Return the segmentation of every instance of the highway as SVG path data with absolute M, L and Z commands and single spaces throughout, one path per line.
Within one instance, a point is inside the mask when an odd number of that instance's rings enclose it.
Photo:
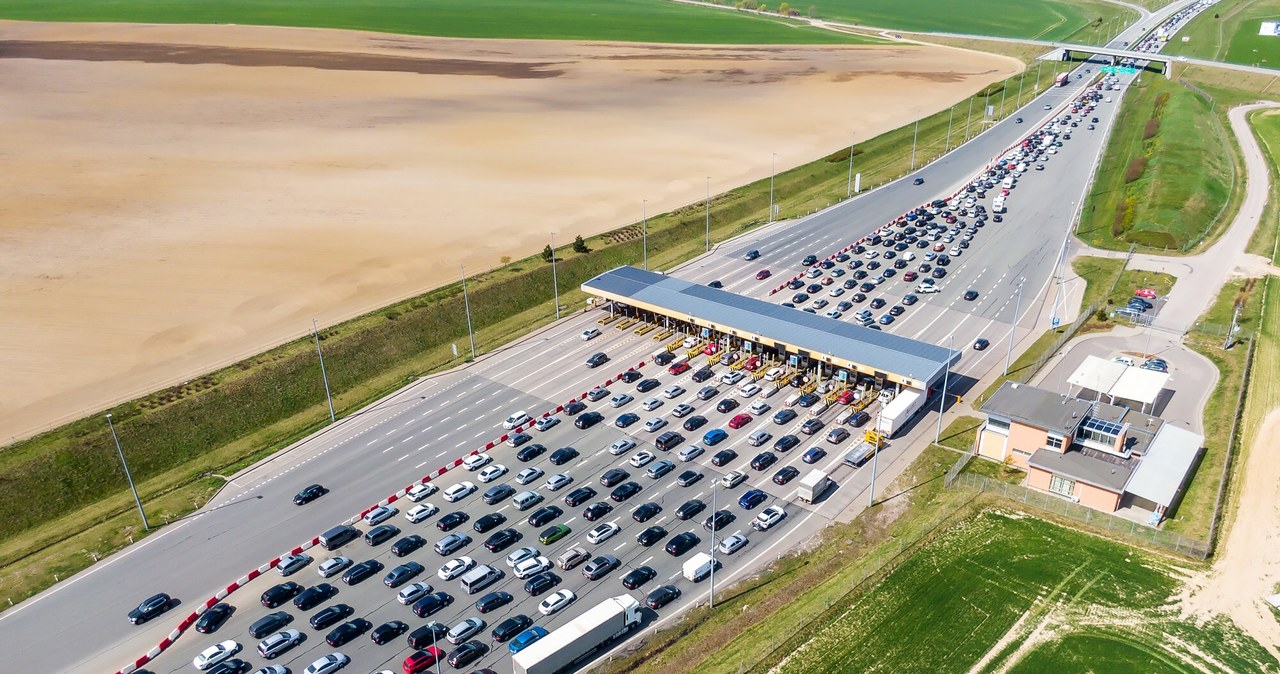
M 606 328 L 602 336 L 584 343 L 578 334 L 596 324 L 597 313 L 578 313 L 459 370 L 426 379 L 345 420 L 241 476 L 197 514 L 0 615 L 0 642 L 27 645 L 6 663 L 14 671 L 111 671 L 151 648 L 196 604 L 253 568 L 365 508 L 430 471 L 502 434 L 501 422 L 512 410 L 547 411 L 649 356 L 662 345 L 648 337 Z M 1010 212 L 1003 223 L 988 222 L 941 283 L 945 290 L 908 309 L 888 330 L 965 350 L 958 372 L 975 379 L 999 363 L 1013 318 L 1017 283 L 1023 283 L 1019 331 L 1031 329 L 1038 313 L 1030 308 L 1049 299 L 1050 281 L 1068 227 L 1117 103 L 1100 105 L 1097 131 L 1077 130 L 1043 172 L 1028 172 L 1009 198 Z M 1071 86 L 1047 92 L 983 134 L 918 173 L 924 185 L 900 181 L 799 221 L 774 224 L 719 247 L 672 273 L 698 281 L 721 280 L 728 289 L 760 297 L 801 269 L 800 260 L 805 254 L 829 255 L 920 203 L 953 192 L 996 155 L 1046 118 L 1080 88 L 1074 79 Z M 598 546 L 586 545 L 582 506 L 571 509 L 558 500 L 566 491 L 541 493 L 563 508 L 574 535 L 551 546 L 537 546 L 536 531 L 506 503 L 486 507 L 475 494 L 456 505 L 474 521 L 483 513 L 501 511 L 525 538 L 516 546 L 533 545 L 551 559 L 573 544 L 620 557 L 625 567 L 598 581 L 589 581 L 577 570 L 556 573 L 579 595 L 578 605 L 544 619 L 501 559 L 479 545 L 489 535 L 471 533 L 474 543 L 461 552 L 507 570 L 507 578 L 490 589 L 510 592 L 517 600 L 486 618 L 490 629 L 507 616 L 522 613 L 551 629 L 604 597 L 625 591 L 618 579 L 631 567 L 648 564 L 659 577 L 633 593 L 639 597 L 679 572 L 680 559 L 635 543 L 636 533 L 656 521 L 676 533 L 697 529 L 705 547 L 710 539 L 697 519 L 682 523 L 673 520 L 673 510 L 690 497 L 710 500 L 710 484 L 728 469 L 742 470 L 756 453 L 742 439 L 762 426 L 778 436 L 795 429 L 805 418 L 775 427 L 768 413 L 693 462 L 707 477 L 689 488 L 673 484 L 684 467 L 657 481 L 642 476 L 643 469 L 627 469 L 645 489 L 605 518 L 623 527 L 620 534 Z M 696 401 L 690 371 L 675 377 L 649 363 L 641 372 L 659 379 L 661 387 L 615 410 L 606 399 L 588 406 L 605 414 L 607 424 L 674 382 L 689 389 L 624 431 L 606 424 L 582 431 L 567 421 L 534 437 L 550 449 L 572 445 L 582 453 L 571 465 L 551 469 L 546 455 L 524 465 L 505 444 L 490 453 L 511 471 L 493 484 L 508 483 L 527 465 L 570 474 L 575 486 L 591 484 L 606 498 L 598 479 L 606 469 L 625 464 L 631 453 L 612 457 L 604 448 L 626 433 L 651 450 L 654 434 L 641 430 L 642 421 L 687 401 L 709 420 L 705 428 L 683 434 L 693 442 L 746 407 L 721 414 L 714 403 L 730 395 L 727 385 L 710 402 Z M 775 486 L 769 479 L 783 465 L 801 466 L 800 455 L 821 440 L 800 436 L 805 441 L 766 471 L 750 471 L 749 482 L 730 491 L 733 501 L 751 485 L 764 489 L 790 513 L 780 528 L 751 536 L 748 547 L 724 559 L 727 577 L 761 566 L 820 529 L 864 492 L 870 468 L 834 470 L 839 487 L 813 509 L 792 503 L 795 485 Z M 261 591 L 281 580 L 273 571 L 230 597 L 237 614 L 214 635 L 188 633 L 147 669 L 157 672 L 190 671 L 190 659 L 204 647 L 222 639 L 237 638 L 255 668 L 264 664 L 244 630 L 268 611 L 256 603 Z M 347 603 L 375 625 L 391 618 L 422 625 L 380 582 L 381 574 L 352 588 L 335 581 L 341 592 L 329 602 Z M 394 670 L 410 651 L 401 639 L 380 648 L 363 637 L 340 650 L 355 658 L 350 671 Z M 448 625 L 476 612 L 456 581 L 439 581 L 434 571 L 447 559 L 425 548 L 407 557 L 427 567 L 428 581 L 457 600 L 432 618 Z M 129 626 L 124 614 L 140 600 L 159 590 L 175 595 L 183 604 L 143 627 Z M 290 611 L 309 639 L 279 661 L 297 671 L 330 649 L 297 611 Z M 355 541 L 339 552 L 358 561 L 377 557 L 388 570 L 403 561 L 389 556 L 389 542 L 372 548 Z M 333 491 L 309 506 L 293 506 L 292 495 L 314 481 Z M 648 500 L 663 506 L 662 518 L 640 525 L 629 517 L 631 507 Z M 392 520 L 406 533 L 419 533 L 433 543 L 441 535 L 431 519 L 415 526 L 398 516 Z M 694 600 L 701 589 L 677 577 L 686 598 L 660 612 L 668 616 Z M 740 456 L 723 469 L 709 465 L 712 454 L 725 446 L 735 448 Z M 469 667 L 507 668 L 500 647 Z M 611 362 L 593 371 L 581 362 L 597 350 L 610 354 Z M 747 529 L 750 513 L 729 502 L 738 519 L 723 533 Z M 436 481 L 443 488 L 476 476 L 459 469 Z M 895 279 L 881 288 L 894 301 L 910 289 Z M 321 582 L 312 565 L 292 578 L 305 585 Z M 992 341 L 985 353 L 966 348 L 980 335 Z M 847 442 L 817 464 L 835 467 Z M 762 266 L 772 269 L 774 278 L 758 283 L 753 275 Z M 980 300 L 967 303 L 959 297 L 969 287 L 982 293 Z M 744 262 L 744 250 L 759 248 L 760 260 Z M 454 509 L 437 495 L 427 499 L 447 512 Z M 776 411 L 782 395 L 768 401 Z M 780 303 L 790 292 L 770 297 Z

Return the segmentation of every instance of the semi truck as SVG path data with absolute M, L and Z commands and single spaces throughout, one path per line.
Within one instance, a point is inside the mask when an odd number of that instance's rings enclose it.
M 1055 86 L 1061 87 L 1065 87 L 1069 82 L 1069 73 L 1060 73 L 1055 79 Z
M 891 402 L 885 405 L 879 417 L 877 428 L 886 438 L 891 437 L 906 424 L 909 419 L 920 410 L 925 401 L 926 397 L 924 390 L 909 388 L 903 388 Z
M 582 661 L 607 644 L 622 636 L 640 624 L 642 616 L 640 602 L 628 594 L 607 599 L 549 634 L 513 656 L 514 674 L 555 674 L 563 671 Z
M 830 477 L 823 471 L 815 469 L 802 479 L 799 486 L 799 499 L 803 502 L 808 503 L 812 503 L 818 499 L 822 494 L 834 484 Z

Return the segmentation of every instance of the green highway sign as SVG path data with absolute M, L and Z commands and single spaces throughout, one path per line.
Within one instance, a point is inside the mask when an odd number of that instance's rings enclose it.
M 1137 69 L 1133 67 L 1123 66 L 1102 66 L 1100 69 L 1102 73 L 1111 74 L 1122 74 L 1129 75 L 1136 74 Z

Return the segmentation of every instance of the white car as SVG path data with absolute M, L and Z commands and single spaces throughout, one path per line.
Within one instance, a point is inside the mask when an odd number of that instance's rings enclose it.
M 576 600 L 576 596 L 571 590 L 565 589 L 561 589 L 548 597 L 539 604 L 539 612 L 546 616 L 550 616 L 563 609 Z
M 313 559 L 309 556 L 301 553 L 296 555 L 292 554 L 285 555 L 281 557 L 276 569 L 278 574 L 282 576 L 288 576 L 300 570 L 309 564 Z
M 438 487 L 430 483 L 415 485 L 407 491 L 405 496 L 414 502 L 418 502 L 428 497 L 438 491 Z
M 476 562 L 468 556 L 464 556 L 447 561 L 438 571 L 438 577 L 443 580 L 448 581 L 460 576 L 475 566 Z
M 193 666 L 201 670 L 206 670 L 223 661 L 231 657 L 239 651 L 241 647 L 239 643 L 233 640 L 228 640 L 209 647 L 205 649 L 196 656 L 193 661 Z
M 399 510 L 392 506 L 377 506 L 366 514 L 362 520 L 369 525 L 376 525 L 394 516 Z
M 433 591 L 433 587 L 429 583 L 423 582 L 416 582 L 404 587 L 397 595 L 397 601 L 402 605 L 409 606 Z
M 957 246 L 953 246 L 950 250 L 950 255 L 953 257 L 959 257 L 962 253 L 962 249 Z
M 582 341 L 588 341 L 600 335 L 601 333 L 600 329 L 596 328 L 590 328 L 583 331 L 580 336 Z
M 428 503 L 418 505 L 406 512 L 405 517 L 408 521 L 415 524 L 423 521 L 439 512 L 439 508 L 432 504 Z
M 623 438 L 612 443 L 608 449 L 609 453 L 616 456 L 627 452 L 634 448 L 637 442 L 629 438 Z
M 526 579 L 543 572 L 551 568 L 551 562 L 545 557 L 540 556 L 524 560 L 514 566 L 514 574 L 519 579 Z
M 517 483 L 521 485 L 526 485 L 538 479 L 544 475 L 544 471 L 542 469 L 535 467 L 531 467 L 521 470 L 515 478 Z
M 611 407 L 616 408 L 620 407 L 634 400 L 633 396 L 627 393 L 618 393 L 610 399 L 610 403 Z
M 686 392 L 686 390 L 682 387 L 678 385 L 671 385 L 664 389 L 662 393 L 662 396 L 668 399 L 672 399 Z
M 758 514 L 752 523 L 752 527 L 759 531 L 765 531 L 783 520 L 786 516 L 786 512 L 780 506 L 768 506 L 765 510 Z
M 289 670 L 283 665 L 269 665 L 253 671 L 253 674 L 289 674 Z
M 503 428 L 507 430 L 511 430 L 528 423 L 532 420 L 527 413 L 523 411 L 519 411 L 510 415 L 502 424 Z
M 539 551 L 535 548 L 526 546 L 520 548 L 509 554 L 506 558 L 506 562 L 509 567 L 514 567 L 521 562 L 539 556 Z
M 641 407 L 646 411 L 652 411 L 662 406 L 663 402 L 656 398 L 649 398 L 641 403 Z
M 476 485 L 468 481 L 463 482 L 452 486 L 444 490 L 443 496 L 446 501 L 452 503 L 456 502 L 476 491 Z
M 554 415 L 539 418 L 534 425 L 538 431 L 545 431 L 560 423 L 560 419 Z
M 350 658 L 341 652 L 335 652 L 322 657 L 315 661 L 304 670 L 304 674 L 331 674 L 343 668 L 350 662 Z
M 544 483 L 544 487 L 550 491 L 557 491 L 570 484 L 573 482 L 573 478 L 566 474 L 558 473 L 553 475 Z
M 762 401 L 757 401 L 748 408 L 749 413 L 755 416 L 760 416 L 765 414 L 771 410 L 771 406 L 766 402 Z
M 616 534 L 621 530 L 620 526 L 611 522 L 596 525 L 588 534 L 586 539 L 593 544 L 598 544 L 607 540 Z
M 760 393 L 762 389 L 759 385 L 754 382 L 749 382 L 739 387 L 738 391 L 738 395 L 743 398 L 750 398 Z
M 773 367 L 768 370 L 765 374 L 763 378 L 767 381 L 773 381 L 783 374 L 784 370 L 779 367 Z
M 501 477 L 508 472 L 507 467 L 501 464 L 493 464 L 482 469 L 478 474 L 478 479 L 483 483 L 488 483 Z
M 745 376 L 743 372 L 734 370 L 726 373 L 721 377 L 721 383 L 728 385 L 733 385 L 742 380 Z
M 878 258 L 880 254 L 879 251 L 874 250 L 870 250 L 863 255 L 866 260 L 872 260 Z
M 666 420 L 659 417 L 655 417 L 645 422 L 644 427 L 648 432 L 654 432 L 662 428 L 667 424 Z
M 490 463 L 493 459 L 486 453 L 481 452 L 467 457 L 463 460 L 462 466 L 469 471 L 476 471 Z
M 747 537 L 739 533 L 735 533 L 722 541 L 719 546 L 719 551 L 724 554 L 732 554 L 745 546 L 748 542 Z
M 342 556 L 337 556 L 326 560 L 319 565 L 317 569 L 318 573 L 321 577 L 328 578 L 336 575 L 352 565 L 352 560 Z
M 655 460 L 656 456 L 652 453 L 646 450 L 642 450 L 631 457 L 629 462 L 633 467 L 640 468 Z

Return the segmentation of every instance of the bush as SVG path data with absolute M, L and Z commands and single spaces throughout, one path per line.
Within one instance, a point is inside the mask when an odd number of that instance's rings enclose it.
M 1140 156 L 1132 159 L 1126 168 L 1124 176 L 1124 181 L 1126 184 L 1134 182 L 1142 177 L 1145 171 L 1147 164 L 1147 156 Z
M 1142 135 L 1143 140 L 1149 140 L 1156 136 L 1159 131 L 1160 121 L 1160 117 L 1152 117 L 1147 122 L 1144 128 L 1143 137 Z
M 546 245 L 541 253 L 541 256 L 544 261 L 550 263 L 554 258 L 554 252 L 550 244 Z
M 576 236 L 572 246 L 572 251 L 579 253 L 588 253 L 590 251 L 582 237 L 579 235 Z

